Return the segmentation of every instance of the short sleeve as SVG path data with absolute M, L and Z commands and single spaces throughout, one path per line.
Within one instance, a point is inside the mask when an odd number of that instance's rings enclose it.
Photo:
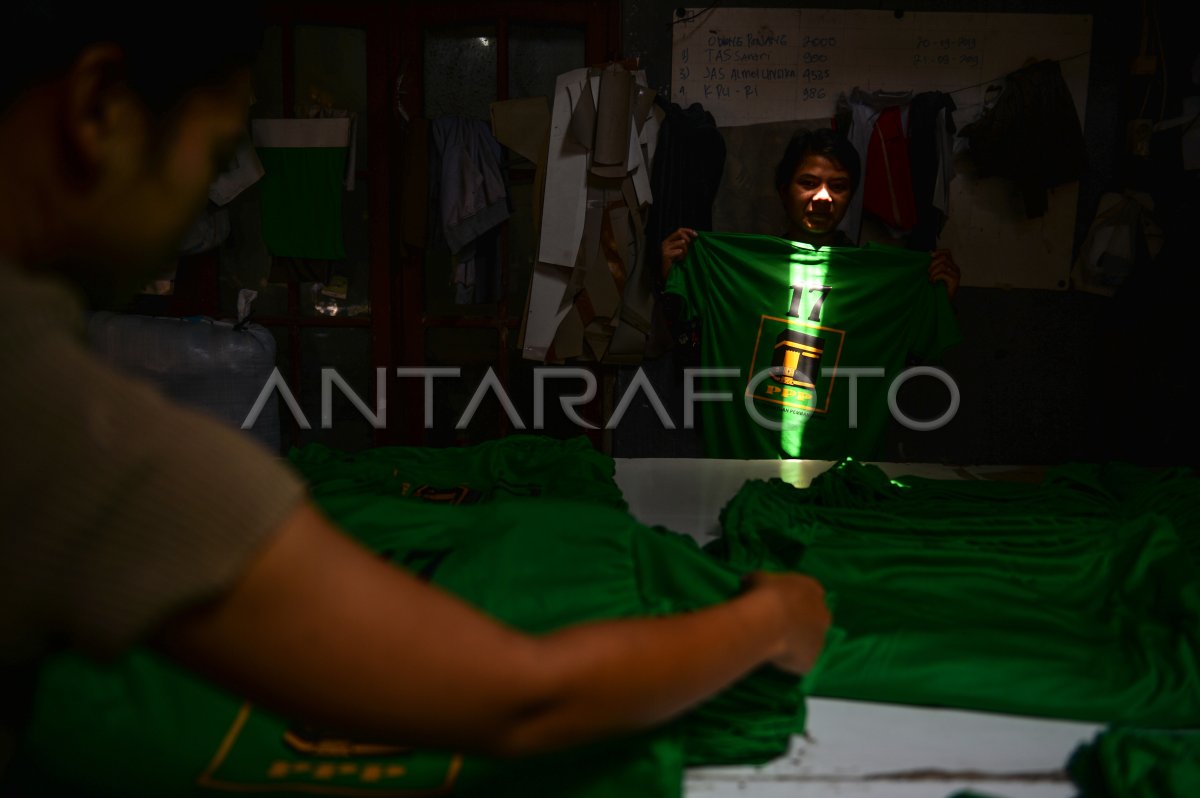
M 230 589 L 262 546 L 305 496 L 304 483 L 284 462 L 247 436 L 201 413 L 174 405 L 151 386 L 122 376 L 92 357 L 77 335 L 69 293 L 36 284 L 0 323 L 0 363 L 7 384 L 0 396 L 0 416 L 11 474 L 5 477 L 0 509 L 5 519 L 0 551 L 0 656 L 10 662 L 38 655 L 49 643 L 67 642 L 99 655 L 113 654 L 148 633 L 169 614 L 215 597 Z
M 922 287 L 922 297 L 920 302 L 914 304 L 914 315 L 912 323 L 913 341 L 911 350 L 913 355 L 925 361 L 938 361 L 949 348 L 961 342 L 962 338 L 960 329 L 944 283 L 936 282 Z

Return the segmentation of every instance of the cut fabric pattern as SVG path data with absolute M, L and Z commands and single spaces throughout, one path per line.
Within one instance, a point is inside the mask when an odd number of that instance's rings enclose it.
M 558 75 L 551 114 L 537 259 L 531 281 L 521 333 L 521 346 L 525 359 L 552 362 L 576 360 L 621 364 L 641 363 L 651 334 L 654 309 L 654 259 L 646 260 L 645 216 L 652 200 L 650 173 L 659 129 L 651 92 L 641 71 L 631 72 L 618 62 L 602 68 L 575 70 Z

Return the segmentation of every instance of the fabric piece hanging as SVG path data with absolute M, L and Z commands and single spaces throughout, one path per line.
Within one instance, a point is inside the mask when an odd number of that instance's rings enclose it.
M 214 180 L 209 189 L 209 201 L 219 206 L 226 205 L 250 186 L 259 181 L 264 176 L 264 168 L 249 136 L 240 141 L 231 162 Z
M 185 236 L 179 247 L 179 255 L 195 255 L 211 251 L 217 248 L 229 237 L 231 226 L 228 209 L 223 207 L 206 209 L 202 215 L 193 225 Z
M 345 258 L 342 225 L 342 193 L 344 188 L 351 129 L 350 118 L 330 119 L 259 119 L 252 122 L 253 141 L 265 172 L 261 183 L 262 235 L 269 252 L 274 256 L 329 260 Z
M 902 232 L 908 231 L 916 224 L 917 216 L 913 191 L 913 179 L 910 167 L 907 131 L 907 107 L 892 106 L 881 111 L 876 118 L 869 143 L 863 182 L 863 208 L 874 215 L 895 231 Z
M 920 93 L 913 98 L 909 106 L 908 121 L 908 148 L 912 178 L 912 189 L 916 213 L 916 222 L 908 236 L 907 243 L 909 248 L 930 251 L 936 248 L 939 236 L 949 215 L 949 197 L 950 183 L 955 174 L 952 162 L 953 139 L 956 131 L 953 115 L 956 106 L 950 94 L 935 91 Z
M 681 226 L 704 231 L 713 231 L 713 206 L 723 175 L 727 155 L 725 141 L 712 114 L 697 103 L 684 108 L 659 96 L 655 102 L 665 113 L 661 126 L 651 180 L 655 201 L 649 211 L 646 224 L 646 237 L 651 254 L 657 256 L 663 240 Z
M 1122 193 L 1110 192 L 1100 196 L 1096 215 L 1072 268 L 1071 278 L 1073 287 L 1106 296 L 1113 296 L 1134 271 L 1147 269 L 1162 249 L 1164 233 L 1155 220 L 1153 197 L 1143 192 L 1126 191 Z
M 847 130 L 848 138 L 859 153 L 862 172 L 859 188 L 852 197 L 846 216 L 839 227 L 853 242 L 861 239 L 862 211 L 868 211 L 886 225 L 895 237 L 903 237 L 908 249 L 932 251 L 949 214 L 950 183 L 954 176 L 953 153 L 955 126 L 952 115 L 955 105 L 951 96 L 942 92 L 870 92 L 857 89 L 840 97 L 836 117 L 838 127 Z
M 461 304 L 494 302 L 498 298 L 500 274 L 498 239 L 493 231 L 510 216 L 511 202 L 503 166 L 503 150 L 491 133 L 489 125 L 483 121 L 460 116 L 441 116 L 432 121 L 430 134 L 431 152 L 431 207 L 437 208 L 439 225 L 453 259 L 452 280 L 455 286 L 455 300 Z
M 861 170 L 859 183 L 851 198 L 845 215 L 838 229 L 845 233 L 852 243 L 860 242 L 867 170 L 870 166 L 869 150 L 876 120 L 881 112 L 888 108 L 906 105 L 912 99 L 912 91 L 894 92 L 879 91 L 869 92 L 856 88 L 848 95 L 840 95 L 838 101 L 838 110 L 834 118 L 839 121 L 838 128 L 846 131 L 847 138 L 859 154 Z
M 541 96 L 493 102 L 490 107 L 491 127 L 493 134 L 500 143 L 518 156 L 517 163 L 523 159 L 533 166 L 535 170 L 531 213 L 535 237 L 540 237 L 542 204 L 548 157 L 547 150 L 550 126 L 550 106 L 548 98 Z

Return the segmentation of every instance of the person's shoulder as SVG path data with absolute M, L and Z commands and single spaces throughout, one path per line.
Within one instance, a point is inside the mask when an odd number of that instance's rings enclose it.
M 44 275 L 21 267 L 11 261 L 0 257 L 0 281 L 4 284 L 7 297 L 11 300 L 9 308 L 0 318 L 0 327 L 14 335 L 20 332 L 31 334 L 53 330 L 65 331 L 74 336 L 82 336 L 85 305 L 82 295 L 73 285 L 52 275 Z

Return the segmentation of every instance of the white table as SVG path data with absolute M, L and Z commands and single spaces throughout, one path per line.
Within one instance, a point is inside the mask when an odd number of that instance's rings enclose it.
M 1062 768 L 1076 745 L 1091 740 L 1102 725 L 974 712 L 816 698 L 808 700 L 810 739 L 796 737 L 788 754 L 762 767 L 695 768 L 688 772 L 684 791 L 688 798 L 803 798 L 831 796 L 842 798 L 942 798 L 964 788 L 1005 798 L 1072 798 L 1077 793 Z M 616 459 L 616 477 L 634 516 L 645 524 L 659 524 L 705 543 L 719 534 L 718 513 L 747 479 L 781 478 L 802 488 L 832 464 L 826 461 L 753 461 L 702 459 Z M 1001 478 L 1021 472 L 1018 468 L 994 467 L 953 468 L 941 465 L 878 463 L 889 476 L 909 475 L 964 479 Z

